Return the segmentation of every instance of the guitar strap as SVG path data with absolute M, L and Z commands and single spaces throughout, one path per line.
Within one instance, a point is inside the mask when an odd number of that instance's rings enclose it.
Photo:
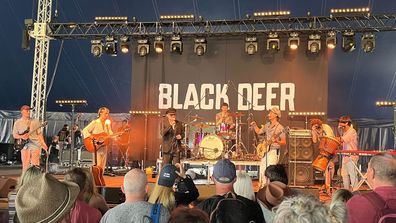
M 269 137 L 269 130 L 274 129 L 271 136 L 270 141 L 271 139 L 275 134 L 276 136 L 276 131 L 278 127 L 280 124 L 278 121 L 277 125 L 271 128 L 269 125 L 269 128 L 267 130 L 267 134 Z M 270 145 L 268 145 L 269 150 L 271 150 L 271 147 L 273 143 L 272 141 Z

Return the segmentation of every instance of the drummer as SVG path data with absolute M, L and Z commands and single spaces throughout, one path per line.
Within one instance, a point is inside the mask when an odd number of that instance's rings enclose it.
M 216 126 L 220 127 L 219 128 L 219 131 L 225 131 L 236 128 L 235 127 L 235 126 L 232 114 L 229 110 L 229 104 L 224 102 L 221 107 L 221 112 L 217 113 L 216 116 Z

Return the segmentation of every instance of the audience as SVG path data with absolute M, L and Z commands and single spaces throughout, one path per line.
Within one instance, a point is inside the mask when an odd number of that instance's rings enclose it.
M 190 208 L 182 206 L 181 206 L 177 208 L 171 213 L 171 216 L 168 223 L 210 223 L 209 218 L 207 214 L 203 211 L 197 208 Z
M 290 191 L 288 187 L 283 183 L 278 181 L 274 181 L 268 183 L 262 188 L 257 192 L 257 202 L 259 203 L 263 213 L 266 223 L 274 222 L 273 221 L 275 214 L 276 213 L 272 211 L 274 207 L 276 207 L 282 202 L 285 197 L 290 195 Z
M 85 172 L 80 168 L 75 168 L 68 171 L 65 176 L 64 180 L 75 183 L 79 186 L 80 190 L 76 201 L 74 206 L 71 211 L 71 218 L 72 222 L 81 223 L 98 223 L 102 216 L 101 212 L 97 209 L 90 206 L 84 201 L 84 194 L 87 189 L 87 177 Z
M 280 164 L 275 164 L 277 165 L 271 165 L 266 168 L 265 172 L 265 176 L 269 182 L 277 181 L 281 182 L 286 185 L 288 184 L 288 179 L 286 170 L 284 166 Z
M 346 202 L 353 197 L 353 193 L 351 191 L 342 188 L 337 190 L 332 194 L 332 198 L 329 204 L 329 208 L 331 213 L 335 218 L 341 220 L 338 222 L 347 222 L 347 213 Z
M 148 200 L 150 203 L 154 204 L 158 203 L 164 205 L 168 210 L 170 212 L 176 207 L 176 203 L 175 198 L 173 191 L 173 187 L 176 179 L 177 177 L 177 172 L 176 174 L 177 169 L 175 165 L 170 164 L 168 164 L 164 166 L 160 172 L 157 182 L 154 187 L 152 193 L 151 191 L 150 196 Z
M 380 210 L 372 204 L 384 204 L 380 206 L 388 205 L 389 213 L 396 213 L 396 156 L 385 153 L 387 154 L 378 154 L 372 157 L 368 164 L 367 175 L 367 179 L 369 183 L 373 188 L 373 192 L 354 196 L 347 202 L 348 216 L 348 223 L 367 222 L 377 222 L 381 216 Z
M 98 193 L 98 190 L 94 183 L 93 175 L 92 174 L 90 170 L 90 169 L 83 168 L 82 170 L 83 170 L 87 177 L 87 186 L 86 190 L 84 194 L 84 201 L 90 206 L 97 209 L 101 212 L 103 216 L 109 208 L 105 199 L 102 195 Z
M 149 203 L 145 201 L 147 196 L 148 188 L 147 178 L 145 173 L 139 169 L 132 169 L 125 175 L 124 180 L 123 186 L 121 188 L 124 193 L 126 198 L 125 202 L 107 211 L 105 215 L 101 218 L 101 223 L 111 223 L 115 222 L 119 223 L 140 222 L 151 222 L 151 212 L 154 205 Z M 160 212 L 160 222 L 164 223 L 168 222 L 170 215 L 168 210 L 161 205 Z
M 180 169 L 179 178 L 178 176 L 175 182 L 174 193 L 175 198 L 176 206 L 185 205 L 183 206 L 188 206 L 193 202 L 199 197 L 199 192 L 192 179 L 189 172 L 185 174 L 182 167 L 179 163 L 174 165 Z
M 70 211 L 75 203 L 80 191 L 79 187 L 77 184 L 70 182 L 60 182 L 52 176 L 48 174 L 41 174 L 33 179 L 33 180 L 25 181 L 19 189 L 16 198 L 16 214 L 15 222 L 27 223 L 46 222 L 70 222 Z
M 236 169 L 234 164 L 230 160 L 226 159 L 221 160 L 217 161 L 213 169 L 213 173 L 212 178 L 215 184 L 216 195 L 213 196 L 201 202 L 197 207 L 201 209 L 207 213 L 210 217 L 210 222 L 225 222 L 229 223 L 238 222 L 242 222 L 238 219 L 246 219 L 248 223 L 252 221 L 258 223 L 264 222 L 263 214 L 260 207 L 258 203 L 241 196 L 235 194 L 233 190 L 233 186 L 236 180 Z M 238 202 L 238 204 L 244 204 L 240 206 L 246 208 L 243 210 L 235 210 L 235 208 L 226 208 L 232 206 L 232 203 L 230 206 L 224 205 L 228 203 L 224 201 L 226 197 L 230 199 L 226 200 L 232 200 Z M 221 216 L 216 214 L 218 210 L 221 210 Z M 216 219 L 221 218 L 223 219 Z
M 244 171 L 238 171 L 237 173 L 236 180 L 235 184 L 233 186 L 235 193 L 246 198 L 251 200 L 254 201 L 256 200 L 251 177 Z

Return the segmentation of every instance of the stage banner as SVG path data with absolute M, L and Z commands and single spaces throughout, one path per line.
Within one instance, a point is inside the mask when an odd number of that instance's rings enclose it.
M 266 49 L 266 38 L 258 39 L 258 53 L 249 56 L 245 51 L 245 44 L 244 39 L 222 39 L 208 38 L 207 51 L 202 57 L 195 54 L 193 39 L 183 39 L 183 54 L 170 53 L 170 42 L 165 42 L 165 48 L 163 54 L 156 54 L 151 46 L 149 55 L 141 58 L 137 53 L 137 46 L 133 48 L 132 67 L 131 110 L 150 110 L 161 111 L 163 115 L 168 107 L 173 107 L 178 110 L 177 117 L 181 121 L 189 123 L 189 115 L 197 115 L 203 118 L 202 122 L 215 122 L 215 113 L 219 112 L 222 103 L 227 102 L 232 112 L 244 112 L 241 118 L 242 138 L 249 137 L 248 114 L 260 124 L 265 124 L 267 112 L 273 106 L 279 107 L 282 112 L 282 117 L 280 121 L 283 125 L 293 127 L 305 127 L 305 119 L 291 118 L 287 115 L 289 111 L 306 112 L 327 112 L 328 78 L 328 68 L 327 55 L 323 49 L 318 55 L 307 54 L 307 42 L 302 37 L 299 49 L 291 53 L 287 45 L 287 39 L 281 39 L 281 50 L 275 54 L 268 53 Z M 152 160 L 158 157 L 160 138 L 159 127 L 164 118 L 160 116 L 149 115 L 148 117 L 136 115 L 132 117 L 135 142 L 134 145 L 137 156 L 143 159 L 145 150 L 148 159 Z M 192 146 L 196 129 L 194 123 L 191 123 L 188 146 Z M 244 141 L 247 152 L 252 152 L 250 141 Z M 212 133 L 216 127 L 203 129 L 203 132 Z

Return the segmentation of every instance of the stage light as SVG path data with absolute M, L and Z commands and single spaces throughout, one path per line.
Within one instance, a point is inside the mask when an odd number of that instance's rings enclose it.
M 331 31 L 327 33 L 326 41 L 326 45 L 328 49 L 333 49 L 335 48 L 337 43 L 336 33 L 335 31 Z
M 120 42 L 120 44 L 121 52 L 126 54 L 127 53 L 129 52 L 129 38 L 127 36 L 124 36 L 120 37 L 121 44 Z
M 172 54 L 173 53 L 177 53 L 182 54 L 183 50 L 183 45 L 182 40 L 180 35 L 175 35 L 171 37 L 171 41 L 170 46 Z
M 288 45 L 290 49 L 295 50 L 298 48 L 300 41 L 299 36 L 298 38 L 299 34 L 295 32 L 291 33 L 290 32 L 290 36 L 288 40 Z
M 346 31 L 343 33 L 342 42 L 342 50 L 345 52 L 353 52 L 351 51 L 355 50 L 356 46 L 354 35 L 355 35 L 353 31 Z
M 91 53 L 96 57 L 100 57 L 102 55 L 103 51 L 103 47 L 102 40 L 91 40 Z
M 104 45 L 105 52 L 111 56 L 117 56 L 117 40 L 113 39 L 115 38 L 111 36 L 107 36 L 105 40 L 106 40 L 105 47 Z
M 361 43 L 361 47 L 364 52 L 369 53 L 373 51 L 375 47 L 375 38 L 374 34 L 370 33 L 364 33 L 362 36 Z
M 95 16 L 95 21 L 128 21 L 128 17 L 122 16 L 97 16 L 96 18 Z
M 345 8 L 335 9 L 331 9 L 330 12 L 332 14 L 355 14 L 364 13 L 368 13 L 370 12 L 370 8 L 366 7 L 362 8 Z
M 280 41 L 279 37 L 277 33 L 271 33 L 268 35 L 267 44 L 267 50 L 271 53 L 275 53 L 279 51 L 280 49 Z
M 396 102 L 394 101 L 377 101 L 376 104 L 376 106 L 381 107 L 389 107 L 396 106 Z
M 321 49 L 321 36 L 317 34 L 311 34 L 312 35 L 309 35 L 308 45 L 307 46 L 308 48 L 308 52 L 315 54 L 319 52 Z
M 189 15 L 161 15 L 160 18 L 162 20 L 194 20 L 195 16 L 191 14 Z
M 205 38 L 203 37 L 201 38 L 195 38 L 194 41 L 194 53 L 196 53 L 196 55 L 200 56 L 206 53 L 207 46 L 207 42 Z
M 164 38 L 161 36 L 157 36 L 155 37 L 154 46 L 155 52 L 159 54 L 163 52 L 164 48 Z
M 323 116 L 327 113 L 323 112 L 289 112 L 288 115 L 291 116 Z
M 268 11 L 266 12 L 255 12 L 252 14 L 256 17 L 267 17 L 284 16 L 289 16 L 291 14 L 290 11 Z
M 256 53 L 258 50 L 258 48 L 257 37 L 253 36 L 250 36 L 245 38 L 245 51 L 248 55 L 252 55 Z
M 138 45 L 137 46 L 137 52 L 139 55 L 139 56 L 143 57 L 147 55 L 148 53 L 149 55 L 149 43 L 148 39 L 140 39 L 138 40 L 137 41 Z

